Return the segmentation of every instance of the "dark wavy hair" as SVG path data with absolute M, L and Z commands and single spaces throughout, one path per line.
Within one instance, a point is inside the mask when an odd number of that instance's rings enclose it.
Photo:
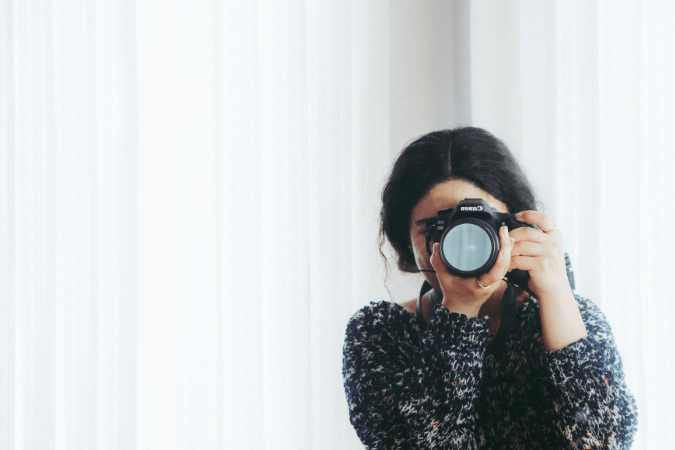
M 486 130 L 472 127 L 464 127 L 453 129 L 435 131 L 420 137 L 403 149 L 397 158 L 382 192 L 382 204 L 380 215 L 379 250 L 387 268 L 387 259 L 381 250 L 386 238 L 396 252 L 398 268 L 404 272 L 417 273 L 418 269 L 412 251 L 410 235 L 410 220 L 414 207 L 431 189 L 440 183 L 458 179 L 471 183 L 507 205 L 509 213 L 537 209 L 534 191 L 516 160 L 504 143 Z

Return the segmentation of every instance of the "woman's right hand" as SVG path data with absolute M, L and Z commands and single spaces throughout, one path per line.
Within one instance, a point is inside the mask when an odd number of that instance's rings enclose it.
M 510 237 L 506 226 L 501 226 L 499 235 L 501 248 L 494 266 L 487 272 L 478 277 L 464 278 L 451 274 L 440 258 L 438 243 L 434 243 L 430 261 L 435 271 L 443 293 L 442 305 L 451 311 L 467 315 L 469 317 L 477 317 L 481 307 L 500 286 L 500 282 L 509 270 L 511 258 L 511 252 L 515 239 Z M 478 279 L 483 286 L 490 286 L 486 289 L 480 287 Z

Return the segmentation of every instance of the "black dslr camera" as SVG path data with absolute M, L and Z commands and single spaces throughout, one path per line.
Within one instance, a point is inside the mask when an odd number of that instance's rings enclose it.
M 478 276 L 490 270 L 496 261 L 500 248 L 500 244 L 498 232 L 501 226 L 506 225 L 509 231 L 521 227 L 538 228 L 534 225 L 518 221 L 513 214 L 496 212 L 482 199 L 465 199 L 460 201 L 456 208 L 442 210 L 437 213 L 437 217 L 427 220 L 426 241 L 427 252 L 431 254 L 430 246 L 432 242 L 439 242 L 440 256 L 450 273 L 465 278 Z M 506 278 L 514 284 L 522 288 L 527 288 L 527 284 L 530 277 L 528 272 L 520 269 L 514 269 L 506 274 Z

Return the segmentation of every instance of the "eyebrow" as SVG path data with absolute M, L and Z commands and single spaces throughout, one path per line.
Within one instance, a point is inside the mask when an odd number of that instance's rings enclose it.
M 425 225 L 427 224 L 427 222 L 436 218 L 436 216 L 432 217 L 430 217 L 418 220 L 415 223 L 416 226 Z

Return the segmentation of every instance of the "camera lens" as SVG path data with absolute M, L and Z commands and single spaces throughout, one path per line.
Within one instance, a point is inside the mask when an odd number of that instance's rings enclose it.
M 472 272 L 477 271 L 489 263 L 495 253 L 494 238 L 488 233 L 487 229 L 475 223 L 460 223 L 446 231 L 441 239 L 441 256 L 444 256 L 444 262 L 452 268 L 461 272 Z

